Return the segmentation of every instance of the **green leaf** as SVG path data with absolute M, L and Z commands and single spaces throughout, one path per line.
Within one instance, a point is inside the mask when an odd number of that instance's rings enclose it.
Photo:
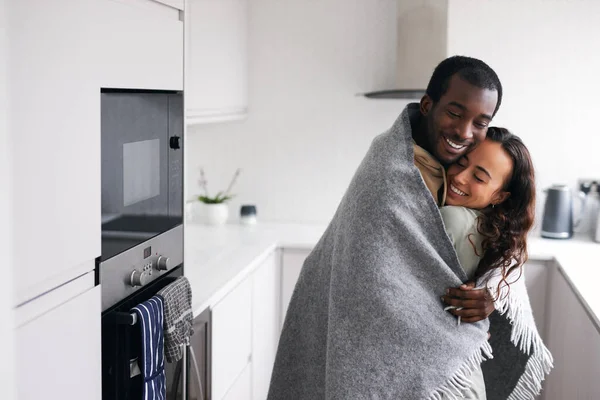
M 207 204 L 220 204 L 230 200 L 235 196 L 230 195 L 228 196 L 222 194 L 222 192 L 219 192 L 216 196 L 212 197 L 208 196 L 198 196 L 197 199 L 201 202 Z

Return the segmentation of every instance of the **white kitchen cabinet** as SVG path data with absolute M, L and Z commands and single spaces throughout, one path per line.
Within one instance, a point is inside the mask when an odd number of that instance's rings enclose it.
M 212 400 L 221 400 L 233 385 L 250 361 L 252 352 L 252 279 L 245 279 L 219 302 L 212 309 Z
M 65 400 L 101 400 L 101 324 L 100 287 L 98 286 L 73 298 L 42 315 L 22 324 L 15 332 L 17 361 L 16 366 L 18 400 L 60 399 Z M 44 296 L 33 301 L 44 302 Z
M 183 23 L 179 17 L 179 10 L 151 0 L 20 0 L 8 2 L 9 70 L 9 128 L 11 133 L 13 222 L 12 226 L 15 291 L 14 305 L 19 305 L 94 269 L 94 261 L 101 253 L 101 186 L 100 87 L 182 90 L 183 86 Z
M 546 380 L 544 387 L 544 400 L 558 400 L 571 399 L 584 400 L 600 398 L 600 333 L 598 326 L 592 321 L 585 308 L 560 269 L 554 269 L 550 278 L 548 335 L 547 344 L 554 357 L 554 368 Z
M 243 118 L 247 115 L 248 99 L 248 0 L 187 0 L 185 7 L 186 41 L 186 59 L 185 86 L 186 120 L 189 124 L 225 121 Z
M 281 272 L 282 276 L 281 282 L 281 309 L 280 326 L 282 326 L 285 319 L 285 317 L 294 289 L 302 268 L 304 262 L 310 253 L 310 250 L 300 249 L 290 249 L 286 248 L 282 250 Z
M 536 326 L 541 337 L 545 341 L 547 337 L 547 318 L 549 276 L 555 267 L 547 263 L 553 263 L 548 261 L 528 260 L 523 268 L 527 290 Z
M 223 398 L 223 400 L 255 400 L 252 396 L 252 371 L 251 366 L 249 363 L 244 369 L 242 373 L 238 376 L 235 382 L 227 392 Z
M 9 63 L 9 126 L 12 145 L 12 228 L 15 294 L 15 304 L 20 304 L 94 269 L 94 259 L 101 254 L 100 207 L 100 100 L 99 88 L 93 74 L 96 48 L 89 42 L 90 23 L 94 17 L 89 8 L 92 0 L 20 0 L 8 2 L 8 34 L 10 38 Z
M 153 0 L 94 0 L 94 15 L 90 21 L 86 21 L 90 26 L 90 39 L 87 45 L 94 49 L 95 61 L 94 73 L 98 74 L 100 87 L 113 88 L 183 90 L 184 25 L 178 9 Z
M 274 251 L 257 269 L 253 275 L 252 322 L 252 396 L 252 400 L 266 400 L 268 391 L 279 338 L 280 326 L 279 322 L 280 314 L 280 281 L 279 266 Z
M 0 99 L 0 181 L 3 188 L 0 192 L 0 219 L 2 223 L 0 227 L 0 250 L 3 260 L 0 270 L 4 282 L 13 282 L 12 259 L 12 198 L 12 184 L 10 135 L 4 133 L 9 131 L 8 97 L 4 94 Z M 6 284 L 0 292 L 0 334 L 3 345 L 3 359 L 0 365 L 0 399 L 15 399 L 14 360 L 14 348 L 13 301 L 12 284 Z M 7 20 L 7 5 L 9 0 L 0 0 L 0 26 L 4 27 L 0 31 L 0 93 L 7 94 L 9 85 L 8 72 L 8 38 L 6 34 Z

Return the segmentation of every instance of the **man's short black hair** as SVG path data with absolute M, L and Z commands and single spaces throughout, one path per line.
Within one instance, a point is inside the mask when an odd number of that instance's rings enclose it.
M 453 56 L 444 60 L 435 68 L 426 90 L 426 93 L 436 104 L 447 91 L 451 77 L 457 74 L 465 81 L 479 88 L 497 91 L 498 95 L 497 103 L 494 112 L 494 116 L 501 105 L 503 91 L 501 83 L 495 71 L 484 62 L 478 59 L 464 56 Z

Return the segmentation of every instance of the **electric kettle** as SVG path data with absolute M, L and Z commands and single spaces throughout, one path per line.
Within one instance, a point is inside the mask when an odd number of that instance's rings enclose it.
M 554 185 L 546 190 L 547 194 L 545 202 L 543 217 L 542 222 L 541 236 L 546 238 L 559 239 L 567 239 L 573 237 L 573 228 L 577 225 L 579 221 L 574 223 L 573 218 L 573 196 L 570 188 L 566 185 Z M 579 196 L 582 202 L 586 199 L 584 193 L 579 192 Z

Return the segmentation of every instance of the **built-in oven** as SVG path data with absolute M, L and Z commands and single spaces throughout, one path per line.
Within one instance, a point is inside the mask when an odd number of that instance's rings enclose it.
M 142 380 L 137 360 L 140 349 L 141 332 L 131 308 L 148 299 L 183 274 L 183 102 L 182 92 L 137 90 L 103 89 L 101 93 L 102 255 L 97 261 L 97 280 L 101 285 L 102 301 L 102 342 L 103 400 L 141 400 Z M 191 342 L 195 357 L 191 357 L 189 349 L 184 352 L 184 359 L 174 364 L 165 363 L 167 382 L 167 400 L 188 399 L 188 393 L 202 393 L 207 400 L 208 379 L 209 345 L 210 319 L 204 314 Z M 198 371 L 188 367 L 196 360 Z M 192 371 L 196 379 L 189 379 Z
M 142 346 L 140 329 L 136 316 L 131 312 L 132 308 L 149 299 L 166 286 L 182 275 L 182 269 L 180 265 L 126 299 L 117 303 L 112 307 L 104 311 L 102 315 L 102 399 L 123 400 L 143 399 L 143 378 L 140 368 L 139 359 Z M 175 364 L 170 364 L 165 361 L 165 370 L 168 384 L 166 391 L 168 395 L 178 392 L 178 396 L 172 399 L 183 399 L 183 381 L 177 382 L 173 379 L 175 372 L 181 370 L 185 360 L 181 361 Z
M 120 400 L 142 399 L 143 378 L 138 364 L 141 345 L 141 336 L 136 316 L 131 312 L 131 308 L 147 300 L 182 274 L 182 267 L 177 267 L 118 304 L 104 311 L 102 318 L 102 381 L 103 399 Z M 165 362 L 166 388 L 166 400 L 210 400 L 210 380 L 211 355 L 210 351 L 211 331 L 211 315 L 208 308 L 194 319 L 193 334 L 190 339 L 190 345 L 186 347 L 181 360 L 176 363 Z

